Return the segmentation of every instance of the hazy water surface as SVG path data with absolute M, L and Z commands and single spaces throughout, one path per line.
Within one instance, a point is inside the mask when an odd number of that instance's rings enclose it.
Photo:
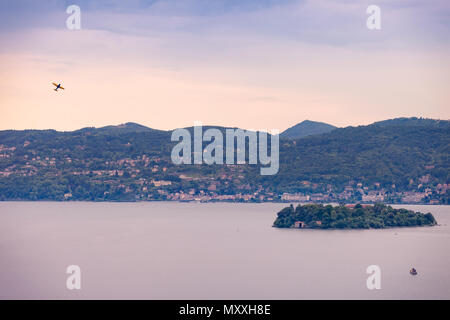
M 45 299 L 114 298 L 163 299 L 379 299 L 450 298 L 450 206 L 400 206 L 423 212 L 432 212 L 440 224 L 436 227 L 402 228 L 379 230 L 350 230 L 342 231 L 277 229 L 271 227 L 277 213 L 285 204 L 178 203 L 172 202 L 126 203 L 48 202 L 0 202 L 0 298 Z M 80 265 L 82 274 L 82 290 L 66 290 L 67 265 Z M 373 264 L 379 265 L 382 271 L 381 290 L 368 290 L 366 286 L 366 267 Z M 408 271 L 413 265 L 420 274 L 414 277 Z

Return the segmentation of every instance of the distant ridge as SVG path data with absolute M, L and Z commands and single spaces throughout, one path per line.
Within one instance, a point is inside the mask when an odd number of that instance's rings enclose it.
M 92 127 L 88 127 L 77 130 L 74 132 L 81 132 L 83 133 L 92 132 L 110 134 L 118 133 L 145 132 L 158 131 L 162 131 L 160 130 L 154 129 L 132 122 L 127 122 L 127 123 L 116 125 L 110 125 L 98 128 Z
M 444 128 L 450 126 L 450 121 L 448 120 L 432 119 L 426 118 L 408 117 L 410 118 L 404 117 L 400 117 L 402 118 L 397 118 L 385 120 L 373 123 L 372 125 L 377 126 L 395 126 L 399 125 L 404 126 L 423 126 L 439 128 Z
M 338 128 L 334 126 L 326 123 L 307 120 L 305 120 L 293 126 L 282 132 L 280 135 L 281 138 L 292 139 L 296 139 L 312 135 L 326 133 Z

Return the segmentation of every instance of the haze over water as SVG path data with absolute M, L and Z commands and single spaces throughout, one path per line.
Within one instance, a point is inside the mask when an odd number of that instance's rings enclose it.
M 173 202 L 106 203 L 73 202 L 0 202 L 0 298 L 7 299 L 287 299 L 450 299 L 450 206 L 403 205 L 395 206 L 433 214 L 440 225 L 435 227 L 401 228 L 378 230 L 309 230 L 279 229 L 271 227 L 277 212 L 288 204 L 177 203 Z M 81 268 L 81 290 L 66 290 L 66 267 L 78 264 Z M 366 268 L 373 264 L 381 266 L 381 290 L 368 290 L 366 286 Z M 409 274 L 410 267 L 415 267 L 419 273 L 416 277 Z

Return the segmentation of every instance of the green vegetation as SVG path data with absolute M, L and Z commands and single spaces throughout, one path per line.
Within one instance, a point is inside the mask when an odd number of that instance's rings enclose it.
M 288 142 L 280 143 L 280 170 L 278 175 L 269 178 L 273 184 L 286 192 L 301 192 L 303 186 L 295 182 L 305 180 L 325 186 L 330 183 L 336 191 L 342 190 L 350 181 L 360 182 L 365 186 L 369 186 L 379 182 L 380 187 L 390 190 L 410 190 L 417 189 L 420 184 L 419 180 L 423 176 L 429 174 L 431 184 L 450 183 L 449 157 L 450 151 L 450 121 L 445 121 L 446 126 L 439 127 L 432 125 L 415 125 L 406 124 L 374 125 L 336 129 L 329 133 L 311 136 Z
M 273 227 L 284 228 L 303 227 L 321 229 L 359 229 L 399 227 L 426 226 L 431 226 L 436 225 L 436 221 L 431 213 L 424 214 L 405 209 L 395 209 L 390 206 L 382 204 L 376 204 L 372 206 L 363 206 L 357 203 L 354 207 L 311 204 L 299 205 L 294 209 L 292 205 L 281 210 L 278 214 Z
M 12 130 L 0 131 L 0 200 L 81 200 L 104 201 L 178 200 L 169 196 L 176 193 L 185 194 L 207 201 L 209 196 L 219 200 L 217 196 L 230 195 L 252 195 L 251 201 L 292 201 L 282 199 L 283 193 L 309 195 L 312 201 L 325 203 L 336 202 L 365 202 L 450 204 L 450 121 L 414 118 L 389 120 L 366 126 L 338 128 L 326 133 L 295 139 L 280 138 L 280 170 L 275 176 L 260 176 L 259 165 L 174 165 L 169 157 L 175 142 L 170 141 L 171 131 L 154 130 L 134 123 L 100 128 L 86 128 L 70 132 L 60 132 L 53 130 Z

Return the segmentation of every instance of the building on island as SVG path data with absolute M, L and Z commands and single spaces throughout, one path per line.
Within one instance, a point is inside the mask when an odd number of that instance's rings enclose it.
M 306 226 L 306 224 L 302 221 L 295 221 L 294 226 L 294 228 L 305 228 Z

